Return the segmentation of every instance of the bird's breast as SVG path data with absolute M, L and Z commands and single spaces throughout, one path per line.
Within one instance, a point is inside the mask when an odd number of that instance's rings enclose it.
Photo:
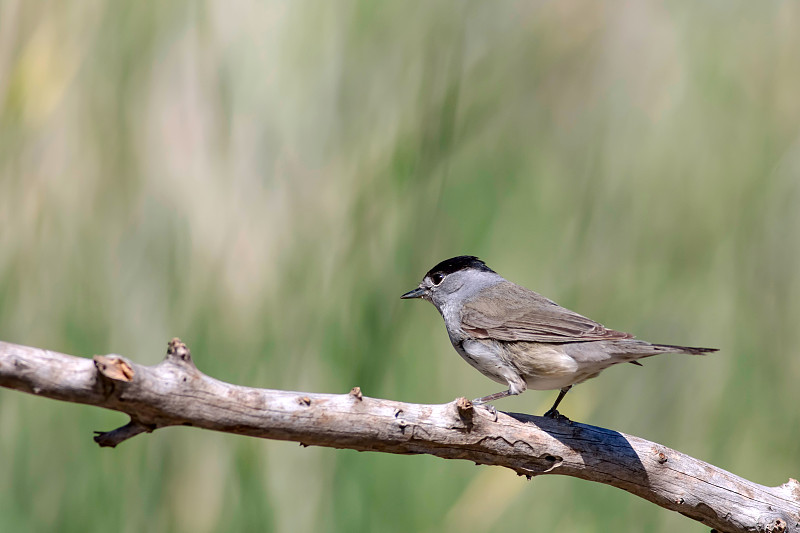
M 564 352 L 563 345 L 541 343 L 521 342 L 509 342 L 504 344 L 507 357 L 519 372 L 527 384 L 529 388 L 537 390 L 549 390 L 558 389 L 578 382 L 579 366 L 575 360 Z

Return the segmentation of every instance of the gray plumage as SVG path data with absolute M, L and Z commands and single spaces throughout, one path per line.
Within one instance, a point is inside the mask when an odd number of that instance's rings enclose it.
M 426 274 L 418 288 L 404 294 L 401 298 L 421 298 L 432 302 L 442 315 L 452 344 L 461 357 L 490 379 L 508 386 L 508 390 L 474 400 L 478 404 L 521 393 L 528 388 L 539 390 L 562 390 L 558 398 L 546 416 L 560 416 L 556 409 L 563 396 L 574 385 L 596 376 L 603 370 L 615 364 L 627 362 L 637 364 L 639 359 L 663 353 L 706 354 L 716 349 L 656 344 L 634 339 L 631 334 L 609 329 L 599 323 L 563 307 L 531 290 L 507 281 L 474 256 L 459 256 L 439 263 Z

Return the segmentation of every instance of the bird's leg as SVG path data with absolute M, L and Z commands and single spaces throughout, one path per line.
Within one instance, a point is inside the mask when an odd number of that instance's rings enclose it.
M 479 398 L 472 400 L 473 405 L 480 405 L 513 395 L 510 389 L 508 390 L 492 394 Z
M 570 384 L 569 386 L 562 388 L 554 404 L 543 416 L 549 418 L 557 419 L 562 418 L 567 419 L 556 410 L 558 406 L 566 394 L 572 387 Z
M 486 403 L 509 396 L 514 395 L 509 388 L 509 390 L 504 391 L 492 394 L 479 398 L 472 400 L 473 405 L 482 405 L 488 410 L 490 414 L 494 415 L 496 422 L 497 418 L 497 410 L 493 405 L 489 405 Z

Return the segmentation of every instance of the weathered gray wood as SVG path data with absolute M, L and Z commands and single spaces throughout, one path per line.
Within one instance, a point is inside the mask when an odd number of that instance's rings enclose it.
M 151 367 L 135 364 L 118 355 L 97 356 L 92 360 L 0 341 L 0 386 L 51 398 L 112 409 L 128 414 L 132 421 L 116 430 L 99 433 L 95 438 L 99 445 L 112 447 L 138 434 L 169 426 L 183 425 L 263 438 L 296 441 L 302 444 L 403 454 L 429 454 L 448 459 L 465 459 L 480 464 L 503 466 L 525 476 L 560 474 L 612 485 L 724 532 L 800 532 L 800 483 L 793 479 L 778 487 L 765 487 L 653 442 L 598 427 L 519 414 L 496 412 L 474 406 L 464 398 L 442 405 L 421 405 L 364 397 L 356 386 L 349 394 L 332 395 L 249 388 L 224 383 L 204 375 L 194 365 L 187 347 L 177 339 L 172 339 L 165 361 Z

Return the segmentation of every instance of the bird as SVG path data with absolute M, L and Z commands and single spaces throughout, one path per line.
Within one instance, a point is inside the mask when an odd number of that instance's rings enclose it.
M 550 418 L 567 419 L 556 410 L 566 394 L 573 386 L 595 377 L 608 367 L 621 363 L 630 363 L 641 366 L 639 359 L 665 353 L 702 355 L 717 351 L 717 349 L 651 343 L 635 339 L 632 334 L 607 328 L 598 322 L 574 312 L 531 290 L 503 278 L 476 256 L 464 255 L 443 260 L 428 271 L 417 288 L 402 294 L 401 299 L 422 299 L 431 302 L 443 317 L 449 338 L 454 348 L 463 359 L 489 379 L 507 386 L 506 390 L 472 400 L 473 405 L 482 405 L 506 397 L 520 394 L 528 389 L 560 391 L 553 405 L 543 416 Z

